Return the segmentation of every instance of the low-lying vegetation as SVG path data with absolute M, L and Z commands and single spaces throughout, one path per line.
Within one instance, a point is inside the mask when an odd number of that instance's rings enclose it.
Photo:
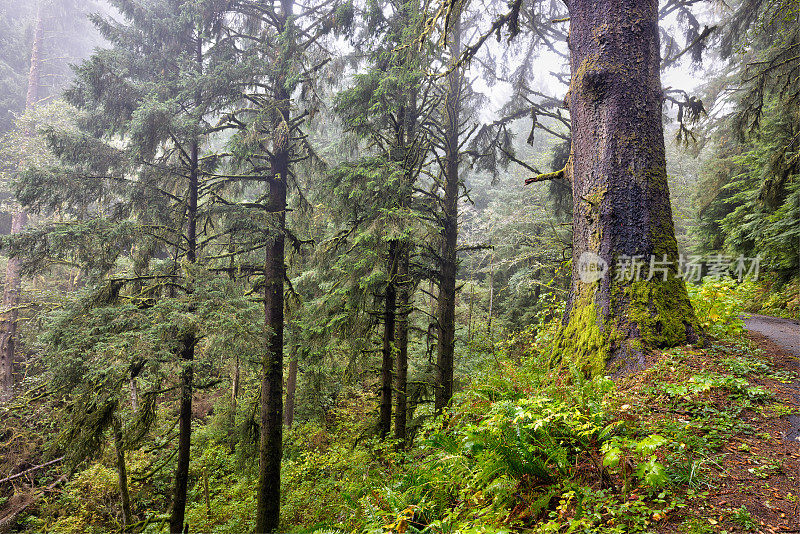
M 433 534 L 521 532 L 542 533 L 725 532 L 754 531 L 764 520 L 779 525 L 797 498 L 789 457 L 780 456 L 779 418 L 798 411 L 798 404 L 778 387 L 798 376 L 772 362 L 735 328 L 717 328 L 728 340 L 709 340 L 704 347 L 686 346 L 664 352 L 650 369 L 615 382 L 606 377 L 589 378 L 570 368 L 548 366 L 547 340 L 557 326 L 551 319 L 484 349 L 483 362 L 443 416 L 419 409 L 411 443 L 378 439 L 372 432 L 376 401 L 367 388 L 350 391 L 324 419 L 296 425 L 285 437 L 283 523 L 289 532 Z M 228 397 L 219 397 L 211 414 L 195 422 L 187 519 L 195 532 L 244 532 L 253 530 L 255 493 L 254 438 L 241 414 L 233 421 Z M 117 475 L 112 449 L 74 474 L 61 491 L 44 496 L 37 512 L 18 523 L 27 532 L 105 532 L 121 530 Z M 173 459 L 163 441 L 155 440 L 127 456 L 130 492 L 137 521 L 129 530 L 146 533 L 163 532 L 168 518 L 163 512 Z M 713 324 L 718 319 L 712 305 L 701 318 Z M 703 297 L 720 287 L 715 284 L 692 293 Z M 753 505 L 769 494 L 770 508 Z M 731 307 L 724 320 L 732 320 L 739 314 Z

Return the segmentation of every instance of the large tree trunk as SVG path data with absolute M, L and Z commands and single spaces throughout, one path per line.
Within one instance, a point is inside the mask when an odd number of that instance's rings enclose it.
M 573 190 L 573 262 L 571 292 L 563 324 L 554 356 L 575 361 L 588 373 L 617 372 L 644 367 L 648 348 L 673 346 L 697 339 L 698 326 L 682 280 L 676 277 L 677 248 L 668 191 L 663 133 L 657 0 L 569 0 L 572 81 L 568 98 L 572 124 L 573 153 L 566 169 Z M 656 276 L 648 280 L 651 259 L 672 264 L 668 272 L 656 271 Z M 627 269 L 635 256 L 645 263 L 639 280 L 635 279 L 635 269 Z M 606 264 L 610 267 L 604 276 L 597 275 Z
M 461 100 L 463 91 L 463 74 L 460 67 L 454 65 L 448 76 L 448 88 L 444 107 L 445 141 L 444 196 L 442 200 L 442 217 L 441 266 L 438 301 L 438 309 L 437 380 L 435 392 L 435 410 L 440 413 L 449 403 L 453 394 L 454 353 L 455 335 L 455 310 L 457 267 L 458 203 L 460 182 L 459 177 L 459 144 Z M 451 32 L 450 49 L 453 62 L 459 61 L 461 53 L 461 29 L 460 12 L 453 14 L 454 20 Z
M 10 399 L 13 393 L 14 379 L 14 362 L 19 314 L 18 307 L 20 303 L 21 285 L 21 260 L 15 257 L 8 259 L 2 302 L 4 312 L 0 324 L 0 401 Z M 37 11 L 34 38 L 31 51 L 30 67 L 26 97 L 26 111 L 30 111 L 37 105 L 39 98 L 42 59 L 41 55 L 44 36 L 43 10 L 40 2 Z M 27 214 L 20 206 L 16 206 L 12 216 L 11 235 L 18 234 L 23 231 L 27 223 L 28 218 Z
M 383 338 L 381 368 L 380 407 L 379 422 L 379 430 L 381 437 L 386 437 L 391 429 L 392 403 L 392 386 L 396 325 L 396 283 L 398 264 L 398 254 L 399 242 L 390 240 L 388 259 L 389 267 L 384 299 Z
M 397 277 L 399 289 L 397 307 L 396 342 L 397 347 L 396 368 L 396 387 L 395 438 L 405 443 L 407 435 L 406 429 L 408 416 L 407 409 L 408 346 L 409 316 L 411 309 L 411 281 L 409 275 L 410 252 L 408 243 L 404 243 L 401 248 Z

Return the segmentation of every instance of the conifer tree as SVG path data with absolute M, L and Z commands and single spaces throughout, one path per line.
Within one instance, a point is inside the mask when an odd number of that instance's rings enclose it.
M 2 321 L 0 325 L 0 400 L 5 400 L 12 395 L 13 385 L 14 359 L 19 313 L 17 308 L 20 302 L 21 281 L 20 258 L 12 257 L 7 263 L 3 293 L 2 304 L 4 312 Z M 31 111 L 39 102 L 39 87 L 41 82 L 42 54 L 44 35 L 44 16 L 43 7 L 40 3 L 36 10 L 34 36 L 30 57 L 30 69 L 25 104 L 26 110 Z M 27 223 L 28 216 L 24 209 L 17 207 L 12 214 L 11 234 L 19 234 Z
M 285 319 L 286 244 L 298 249 L 306 242 L 287 224 L 291 193 L 295 191 L 301 205 L 304 201 L 300 171 L 310 172 L 320 161 L 302 128 L 307 117 L 320 111 L 316 85 L 320 71 L 329 60 L 322 42 L 341 24 L 333 14 L 338 8 L 337 2 L 299 6 L 292 0 L 282 0 L 276 3 L 242 0 L 231 7 L 236 17 L 229 26 L 229 37 L 235 44 L 239 60 L 253 80 L 244 84 L 242 99 L 221 115 L 220 128 L 232 129 L 235 133 L 230 141 L 232 169 L 237 173 L 218 176 L 218 183 L 238 183 L 251 198 L 243 201 L 225 194 L 224 188 L 214 192 L 217 202 L 236 215 L 231 218 L 230 235 L 237 237 L 240 261 L 259 260 L 261 265 L 247 267 L 263 275 L 263 303 L 265 338 L 260 365 L 261 379 L 259 442 L 259 472 L 257 485 L 256 532 L 274 532 L 280 525 L 281 466 L 284 419 L 283 415 Z M 267 187 L 256 192 L 246 184 L 258 184 Z M 252 221 L 264 222 L 262 227 L 254 227 Z
M 65 96 L 81 112 L 78 132 L 52 133 L 52 145 L 63 166 L 28 171 L 19 185 L 18 197 L 27 205 L 39 211 L 57 209 L 73 218 L 74 241 L 63 243 L 47 239 L 53 249 L 38 252 L 42 256 L 74 255 L 76 250 L 108 249 L 87 268 L 94 272 L 93 283 L 101 283 L 102 302 L 114 302 L 121 290 L 140 305 L 163 301 L 184 308 L 173 331 L 180 386 L 180 428 L 170 531 L 183 532 L 191 438 L 191 414 L 195 349 L 198 341 L 196 289 L 197 266 L 212 243 L 209 192 L 202 184 L 213 175 L 219 158 L 207 150 L 208 136 L 219 130 L 210 124 L 208 119 L 228 105 L 237 93 L 231 90 L 232 80 L 221 80 L 221 70 L 235 78 L 244 72 L 230 68 L 231 51 L 215 40 L 221 28 L 222 14 L 214 2 L 176 2 L 142 5 L 126 0 L 113 3 L 125 18 L 123 22 L 96 17 L 95 23 L 113 48 L 99 51 L 77 69 L 77 80 Z M 133 255 L 134 270 L 121 277 L 103 281 L 129 247 L 113 251 L 114 242 L 103 243 L 104 236 L 93 233 L 100 228 L 112 228 L 123 241 L 139 236 Z M 60 227 L 47 226 L 32 235 L 58 232 Z
M 453 394 L 453 383 L 455 336 L 455 311 L 458 262 L 457 254 L 458 238 L 458 201 L 462 184 L 459 174 L 462 138 L 462 118 L 461 107 L 464 94 L 464 82 L 463 67 L 459 63 L 462 50 L 461 43 L 462 26 L 461 21 L 463 6 L 458 5 L 452 12 L 450 34 L 448 39 L 451 59 L 450 71 L 447 77 L 447 87 L 443 109 L 444 149 L 443 190 L 441 223 L 442 229 L 442 242 L 440 252 L 440 272 L 437 314 L 438 333 L 437 352 L 437 379 L 435 395 L 435 409 L 440 412 L 448 405 Z
M 714 144 L 714 153 L 704 167 L 698 192 L 699 216 L 694 232 L 701 251 L 717 255 L 722 250 L 733 256 L 760 257 L 763 267 L 779 274 L 779 282 L 795 275 L 800 261 L 798 251 L 798 200 L 800 193 L 797 184 L 800 165 L 796 154 L 800 151 L 800 138 L 797 127 L 800 114 L 800 94 L 791 77 L 800 67 L 796 51 L 800 44 L 800 7 L 796 1 L 741 1 L 726 23 L 722 41 L 721 56 L 729 61 L 729 72 L 724 82 L 741 88 L 731 113 L 711 121 L 707 133 Z
M 363 39 L 370 62 L 365 72 L 356 75 L 354 86 L 340 93 L 337 98 L 335 107 L 348 129 L 377 148 L 378 154 L 340 168 L 336 180 L 346 180 L 349 188 L 357 189 L 366 187 L 381 192 L 376 198 L 371 192 L 365 200 L 366 210 L 357 218 L 351 218 L 352 232 L 359 230 L 378 231 L 372 243 L 380 243 L 385 265 L 382 298 L 379 434 L 386 437 L 391 431 L 395 383 L 395 366 L 399 355 L 398 380 L 401 413 L 396 414 L 395 422 L 402 420 L 397 437 L 403 440 L 406 362 L 408 351 L 408 318 L 411 308 L 414 281 L 411 275 L 411 257 L 415 254 L 413 194 L 421 171 L 426 164 L 430 148 L 425 124 L 434 111 L 436 98 L 429 89 L 433 81 L 423 76 L 422 67 L 430 58 L 430 52 L 424 48 L 419 54 L 407 39 L 409 28 L 418 28 L 422 21 L 422 6 L 413 1 L 396 3 L 388 2 L 390 16 L 385 16 L 381 5 L 370 5 L 365 12 L 365 34 L 376 33 Z
M 572 153 L 566 171 L 573 193 L 573 244 L 572 287 L 557 348 L 563 358 L 574 359 L 586 372 L 601 373 L 611 364 L 617 370 L 643 367 L 647 348 L 668 347 L 696 340 L 700 330 L 684 285 L 677 272 L 677 248 L 668 191 L 662 120 L 662 96 L 657 2 L 593 2 L 570 0 L 570 46 L 572 74 L 569 97 L 572 126 Z M 634 261 L 660 262 L 663 274 L 642 277 L 635 272 L 626 272 L 626 258 Z M 602 274 L 602 265 L 599 258 L 611 267 L 598 281 L 584 275 L 593 266 Z
M 570 119 L 547 111 L 548 103 L 532 105 L 533 127 L 539 126 L 538 115 L 545 115 L 595 139 L 626 137 L 619 130 L 626 119 L 617 114 L 623 97 L 616 91 L 639 75 L 638 87 L 652 87 L 652 94 L 638 104 L 642 110 L 659 105 L 658 117 L 636 119 L 652 128 L 652 135 L 637 131 L 637 137 L 652 137 L 645 145 L 657 147 L 647 155 L 640 154 L 634 141 L 626 147 L 614 145 L 603 147 L 632 165 L 631 171 L 604 169 L 597 156 L 598 148 L 588 139 L 569 138 L 573 149 L 565 169 L 528 178 L 527 183 L 568 177 L 573 192 L 573 264 L 572 289 L 555 355 L 577 360 L 586 372 L 601 372 L 609 364 L 617 370 L 641 367 L 648 348 L 669 346 L 697 339 L 699 329 L 682 281 L 677 276 L 677 246 L 668 198 L 660 107 L 665 99 L 660 83 L 661 53 L 659 42 L 663 32 L 668 44 L 664 64 L 671 64 L 688 52 L 698 58 L 713 28 L 700 29 L 699 22 L 690 9 L 691 2 L 669 2 L 661 9 L 656 5 L 590 5 L 576 1 L 566 1 L 569 16 L 551 22 L 570 22 L 569 47 L 572 74 L 568 96 Z M 489 35 L 506 27 L 512 39 L 520 33 L 522 21 L 538 27 L 535 18 L 528 18 L 520 3 L 514 3 L 467 52 L 473 56 Z M 662 284 L 651 278 L 628 285 L 625 270 L 626 257 L 633 262 L 654 260 L 669 271 Z M 620 43 L 636 32 L 641 50 L 622 52 L 626 45 L 614 43 L 614 47 L 592 48 L 596 42 L 580 33 L 594 31 L 607 26 L 621 29 Z M 685 49 L 658 27 L 659 18 L 677 12 L 688 20 L 689 30 Z M 611 266 L 606 277 L 592 284 L 581 281 L 580 270 L 587 262 L 602 270 L 601 262 Z M 592 105 L 608 106 L 616 114 L 602 119 L 591 113 Z M 677 103 L 689 115 L 696 114 L 699 108 L 690 100 Z M 534 168 L 517 159 L 500 143 L 500 153 L 536 173 Z M 502 126 L 507 121 L 526 116 L 521 110 L 498 122 Z M 633 27 L 627 17 L 636 17 L 647 22 L 641 27 Z M 619 187 L 620 173 L 638 176 Z M 648 66 L 638 71 L 627 65 L 642 61 Z M 631 189 L 626 200 L 615 196 L 621 191 Z M 540 36 L 558 37 L 558 33 L 535 32 Z M 631 198 L 642 198 L 632 207 L 628 207 Z M 542 44 L 554 46 L 546 37 Z
M 85 8 L 94 7 L 94 2 L 76 2 L 72 0 L 39 0 L 26 6 L 21 3 L 0 6 L 5 26 L 0 28 L 0 40 L 2 47 L 0 62 L 0 81 L 4 88 L 0 116 L 0 134 L 12 129 L 14 114 L 30 113 L 45 99 L 57 95 L 69 77 L 64 71 L 69 71 L 68 63 L 84 56 L 94 40 L 95 32 L 87 31 Z M 19 258 L 11 257 L 7 263 L 2 301 L 3 311 L 0 327 L 0 398 L 8 397 L 12 394 L 15 353 L 18 346 L 18 329 L 22 283 Z M 12 201 L 8 207 L 11 212 L 10 234 L 19 234 L 27 224 L 28 216 L 25 210 Z M 25 33 L 19 30 L 25 26 L 26 17 L 30 19 L 32 27 L 30 43 L 25 43 Z M 9 162 L 11 175 L 22 166 L 22 161 Z M 21 134 L 31 138 L 35 133 L 27 127 Z M 23 44 L 30 45 L 23 53 Z

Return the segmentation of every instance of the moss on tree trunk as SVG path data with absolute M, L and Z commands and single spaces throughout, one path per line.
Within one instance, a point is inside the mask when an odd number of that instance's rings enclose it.
M 677 277 L 678 250 L 670 206 L 663 135 L 657 0 L 573 0 L 569 1 L 571 27 L 569 41 L 573 74 L 568 99 L 572 121 L 573 151 L 565 172 L 573 188 L 573 257 L 571 291 L 561 331 L 556 340 L 554 357 L 576 362 L 587 374 L 643 368 L 649 350 L 696 341 L 699 328 L 682 279 Z M 651 258 L 660 269 L 650 269 Z

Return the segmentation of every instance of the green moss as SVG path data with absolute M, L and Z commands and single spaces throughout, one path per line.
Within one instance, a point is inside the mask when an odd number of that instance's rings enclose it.
M 598 86 L 601 80 L 605 79 L 613 75 L 625 75 L 626 72 L 624 67 L 618 64 L 611 63 L 609 59 L 604 57 L 599 53 L 594 53 L 586 56 L 582 61 L 575 73 L 572 80 L 571 89 L 579 90 L 585 94 L 589 99 L 595 99 L 599 97 L 602 92 Z
M 600 70 L 600 54 L 597 53 L 586 56 L 577 69 L 573 77 L 573 84 L 577 87 L 581 87 L 584 79 L 587 75 Z
M 603 374 L 613 345 L 613 329 L 606 323 L 598 312 L 594 299 L 594 294 L 597 283 L 590 286 L 585 286 L 583 294 L 573 302 L 567 325 L 562 327 L 555 340 L 553 354 L 553 361 L 576 367 L 588 375 L 598 375 Z
M 678 247 L 674 229 L 674 225 L 670 206 L 669 202 L 665 202 L 660 211 L 655 210 L 650 214 L 654 219 L 650 225 L 649 238 L 652 245 L 651 252 L 656 258 L 662 258 L 666 255 L 669 258 L 676 259 L 678 256 Z M 674 276 L 677 271 L 673 270 L 669 276 Z
M 553 346 L 553 362 L 575 367 L 588 375 L 599 375 L 615 369 L 608 369 L 608 365 L 615 353 L 626 355 L 642 354 L 652 349 L 672 347 L 688 343 L 687 323 L 691 332 L 699 333 L 700 329 L 682 280 L 674 278 L 665 280 L 655 279 L 612 285 L 611 311 L 608 317 L 603 316 L 595 301 L 596 283 L 589 286 L 583 284 L 581 293 L 573 303 L 567 324 L 560 329 Z M 628 362 L 618 361 L 619 365 L 623 366 Z
M 598 209 L 607 192 L 607 187 L 597 187 L 592 190 L 581 198 L 586 202 L 594 209 Z
M 591 234 L 589 239 L 588 250 L 595 253 L 599 252 L 602 239 L 602 227 L 598 224 L 594 224 L 599 220 L 601 208 L 601 204 L 607 193 L 607 187 L 596 187 L 580 198 L 587 204 L 583 208 L 583 214 L 592 228 Z
M 638 329 L 638 338 L 645 347 L 662 348 L 677 346 L 688 342 L 686 323 L 690 325 L 691 331 L 698 332 L 699 328 L 682 279 L 669 278 L 665 281 L 656 278 L 648 281 L 644 280 L 634 281 L 629 285 L 618 289 L 621 294 L 621 303 L 627 310 L 627 321 L 630 327 Z

